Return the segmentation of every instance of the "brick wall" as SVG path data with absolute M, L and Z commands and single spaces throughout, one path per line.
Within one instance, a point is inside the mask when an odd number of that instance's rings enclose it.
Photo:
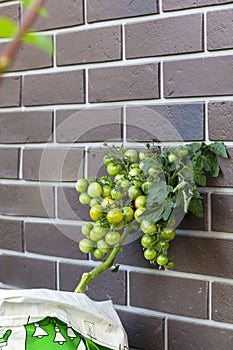
M 97 263 L 77 250 L 82 220 L 88 220 L 88 211 L 78 203 L 74 185 L 78 176 L 93 176 L 101 172 L 101 156 L 91 157 L 89 149 L 100 149 L 104 141 L 119 143 L 124 142 L 126 146 L 137 146 L 138 141 L 144 142 L 156 137 L 165 144 L 175 145 L 188 141 L 225 141 L 231 159 L 221 160 L 222 172 L 218 180 L 209 179 L 207 187 L 202 190 L 205 204 L 204 219 L 198 219 L 189 214 L 181 224 L 170 252 L 176 258 L 173 272 L 160 271 L 148 265 L 144 259 L 138 240 L 128 244 L 118 258 L 121 268 L 117 274 L 107 272 L 94 281 L 88 294 L 96 300 L 112 299 L 127 330 L 132 347 L 145 350 L 232 349 L 233 325 L 233 214 L 232 168 L 233 142 L 233 2 L 224 0 L 85 0 L 47 0 L 46 5 L 51 19 L 38 19 L 34 26 L 34 30 L 42 30 L 53 39 L 57 57 L 50 57 L 34 48 L 22 46 L 14 63 L 1 81 L 0 92 L 0 236 L 0 282 L 10 286 L 24 288 L 40 287 L 72 291 L 81 275 Z M 0 14 L 19 21 L 24 14 L 18 2 L 0 1 Z

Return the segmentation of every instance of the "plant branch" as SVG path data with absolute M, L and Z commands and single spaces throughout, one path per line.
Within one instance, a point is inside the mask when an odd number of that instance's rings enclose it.
M 77 293 L 84 293 L 85 290 L 88 284 L 96 277 L 106 270 L 113 266 L 115 258 L 121 249 L 124 241 L 131 230 L 131 228 L 129 224 L 124 230 L 121 237 L 121 241 L 120 241 L 118 246 L 114 247 L 109 255 L 106 260 L 99 264 L 99 265 L 89 272 L 83 274 L 81 279 L 78 285 L 75 289 L 76 294 Z
M 6 70 L 13 59 L 15 55 L 20 43 L 23 36 L 31 26 L 33 23 L 38 13 L 39 8 L 43 5 L 44 1 L 45 0 L 34 0 L 31 5 L 26 12 L 25 15 L 22 25 L 21 25 L 11 41 L 10 41 L 0 55 L 0 73 L 4 72 Z

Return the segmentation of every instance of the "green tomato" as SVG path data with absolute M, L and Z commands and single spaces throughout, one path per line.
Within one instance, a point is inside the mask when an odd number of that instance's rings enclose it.
M 185 148 L 180 148 L 178 152 L 179 156 L 182 157 L 186 157 L 188 154 L 188 150 Z
M 105 237 L 105 241 L 108 245 L 113 246 L 117 245 L 120 241 L 120 239 L 121 237 L 119 232 L 115 231 L 111 231 L 107 233 Z
M 112 199 L 120 199 L 124 197 L 124 193 L 116 189 L 112 189 L 111 191 L 111 195 Z
M 130 170 L 129 173 L 130 176 L 133 177 L 139 176 L 141 172 L 141 169 L 139 168 L 134 168 Z
M 156 258 L 157 254 L 156 250 L 152 248 L 147 248 L 144 252 L 144 256 L 146 260 L 148 260 L 152 261 Z
M 105 155 L 103 159 L 103 162 L 106 166 L 110 164 L 110 163 L 114 163 L 115 162 L 115 158 L 111 156 L 107 155 Z
M 80 251 L 82 251 L 84 253 L 89 253 L 93 251 L 94 249 L 94 243 L 90 240 L 86 238 L 82 239 L 79 243 L 79 247 Z
M 88 181 L 86 179 L 82 178 L 81 178 L 77 180 L 75 187 L 78 192 L 82 193 L 87 191 L 88 185 Z
M 131 207 L 127 206 L 125 207 L 123 207 L 122 211 L 124 220 L 127 222 L 129 222 L 133 220 L 134 218 L 134 211 Z
M 174 266 L 174 262 L 172 261 L 168 261 L 168 262 L 165 266 L 165 268 L 171 270 Z
M 174 239 L 176 234 L 175 230 L 169 229 L 163 229 L 161 233 L 161 239 L 166 241 L 170 241 Z
M 91 200 L 91 197 L 87 194 L 89 193 L 84 192 L 80 194 L 79 197 L 79 202 L 84 205 L 89 205 Z
M 157 169 L 154 167 L 150 167 L 148 171 L 149 176 L 153 176 L 152 177 L 157 175 L 158 173 L 158 169 Z
M 107 214 L 107 221 L 111 224 L 116 224 L 116 225 L 121 223 L 123 220 L 123 214 L 121 210 L 117 208 L 114 208 L 110 210 L 109 211 Z
M 172 153 L 172 155 L 171 153 L 168 157 L 169 162 L 173 163 L 176 162 L 177 158 L 177 156 L 176 155 Z
M 107 253 L 113 249 L 106 243 L 104 239 L 102 239 L 98 241 L 97 244 L 97 248 L 102 252 L 106 254 Z
M 156 246 L 156 247 L 159 251 L 163 250 L 161 251 L 167 251 L 169 247 L 169 243 L 166 241 L 159 241 Z
M 89 205 L 91 206 L 89 207 L 92 207 L 96 205 L 100 205 L 100 200 L 96 198 L 92 198 Z
M 134 185 L 132 186 L 130 186 L 128 190 L 128 195 L 132 201 L 133 200 L 134 200 L 139 196 L 143 194 L 141 188 Z
M 149 248 L 153 245 L 155 241 L 155 237 L 151 235 L 147 234 L 144 234 L 141 239 L 141 243 L 144 248 Z
M 106 186 L 103 186 L 102 191 L 102 197 L 107 197 L 111 195 L 111 193 L 112 187 L 108 185 L 104 185 Z
M 146 196 L 142 195 L 138 196 L 135 200 L 135 203 L 134 204 L 136 208 L 143 207 L 145 207 L 146 203 Z
M 139 151 L 139 159 L 142 161 L 148 158 L 150 156 L 146 153 L 141 151 L 140 153 Z
M 91 223 L 87 223 L 83 224 L 81 229 L 83 234 L 87 236 L 89 236 L 90 232 L 93 228 L 93 224 Z
M 117 163 L 117 164 L 110 163 L 107 167 L 107 171 L 109 175 L 114 176 L 120 173 L 121 173 L 122 169 L 122 168 L 121 164 Z
M 132 149 L 128 149 L 128 151 L 127 149 L 124 155 L 124 158 L 129 160 L 131 163 L 135 163 L 136 162 L 138 158 L 138 154 L 136 150 Z
M 104 214 L 103 209 L 101 205 L 96 205 L 92 207 L 91 206 L 90 212 L 90 216 L 93 221 L 97 221 L 101 219 L 102 217 L 103 219 Z
M 116 174 L 115 178 L 114 179 L 115 182 L 117 182 L 121 181 L 125 179 L 125 174 Z
M 93 241 L 97 241 L 101 239 L 105 236 L 106 232 L 106 229 L 102 227 L 94 227 L 90 232 L 90 239 Z
M 107 253 L 103 253 L 100 249 L 96 248 L 93 253 L 95 257 L 95 258 L 100 259 L 104 258 L 106 254 Z
M 130 181 L 126 179 L 125 179 L 121 181 L 120 184 L 121 188 L 124 189 L 128 189 L 130 186 Z
M 149 188 L 153 185 L 153 182 L 151 181 L 147 181 L 143 183 L 142 186 L 141 186 L 144 193 L 148 193 Z
M 149 234 L 153 234 L 157 232 L 157 225 L 155 223 L 151 221 L 143 220 L 141 223 L 141 229 L 144 233 Z
M 157 258 L 156 260 L 157 264 L 161 266 L 165 266 L 168 262 L 168 255 L 164 254 L 160 254 Z
M 142 215 L 143 211 L 144 213 L 146 209 L 143 207 L 139 207 L 139 208 L 135 210 L 134 215 L 135 220 L 140 223 L 144 220 L 141 218 L 140 219 L 140 215 Z
M 88 190 L 87 191 L 88 195 L 92 198 L 99 198 L 102 194 L 102 187 L 99 183 L 95 182 L 92 183 L 88 186 Z

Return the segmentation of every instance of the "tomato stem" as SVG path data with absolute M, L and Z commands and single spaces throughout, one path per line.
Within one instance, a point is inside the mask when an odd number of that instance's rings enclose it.
M 120 250 L 121 250 L 123 242 L 124 242 L 128 234 L 130 233 L 131 229 L 130 225 L 127 225 L 123 232 L 121 236 L 121 240 L 117 246 L 113 248 L 111 252 L 105 261 L 102 262 L 92 270 L 90 272 L 86 273 L 83 274 L 81 279 L 79 283 L 75 289 L 75 293 L 84 293 L 85 290 L 89 283 L 95 278 L 103 272 L 113 266 L 114 262 L 115 259 Z

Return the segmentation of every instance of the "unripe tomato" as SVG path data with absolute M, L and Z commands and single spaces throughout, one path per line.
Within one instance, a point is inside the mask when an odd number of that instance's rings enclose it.
M 141 186 L 144 193 L 148 193 L 149 188 L 153 185 L 153 182 L 151 181 L 147 181 L 143 183 L 142 186 Z
M 93 253 L 95 257 L 95 258 L 100 259 L 104 258 L 106 254 L 107 253 L 103 253 L 100 249 L 96 248 Z
M 89 205 L 91 200 L 91 197 L 87 194 L 89 193 L 84 192 L 80 194 L 79 197 L 79 202 L 84 205 Z
M 116 175 L 114 179 L 115 182 L 123 181 L 125 178 L 125 174 L 116 174 Z
M 82 251 L 84 253 L 89 253 L 93 251 L 94 249 L 94 243 L 90 240 L 86 238 L 82 239 L 79 243 L 79 247 L 80 251 Z
M 99 205 L 100 204 L 100 200 L 96 198 L 92 198 L 89 204 L 91 208 L 92 207 L 96 205 Z
M 129 171 L 129 175 L 132 177 L 134 177 L 138 176 L 141 172 L 142 170 L 139 168 L 134 168 Z
M 126 222 L 129 222 L 133 220 L 134 218 L 134 211 L 131 207 L 127 206 L 125 207 L 123 207 L 122 214 L 123 212 L 123 217 Z
M 104 185 L 102 189 L 102 197 L 107 197 L 111 195 L 111 193 L 112 187 L 108 185 Z
M 168 256 L 165 254 L 160 254 L 157 258 L 156 260 L 157 264 L 161 266 L 165 266 L 168 262 Z
M 120 184 L 121 188 L 124 189 L 128 189 L 130 186 L 130 181 L 126 179 L 125 179 L 121 181 Z
M 88 181 L 86 179 L 82 178 L 78 179 L 75 186 L 77 191 L 81 193 L 86 192 L 88 187 Z
M 138 196 L 135 200 L 135 203 L 134 204 L 136 208 L 143 207 L 145 207 L 146 203 L 146 196 L 142 195 Z
M 156 246 L 157 249 L 158 247 L 158 250 L 167 251 L 169 247 L 169 243 L 166 241 L 159 241 Z
M 165 266 L 165 268 L 170 270 L 171 269 L 174 267 L 174 262 L 172 261 L 168 261 L 168 262 Z
M 147 234 L 144 234 L 141 239 L 141 243 L 144 248 L 150 248 L 155 241 L 155 237 L 151 235 Z
M 114 189 L 111 190 L 111 195 L 112 199 L 120 199 L 124 197 L 125 196 L 124 193 L 114 188 Z
M 92 220 L 97 221 L 104 217 L 103 209 L 101 205 L 96 205 L 92 207 L 91 206 L 90 212 L 90 216 Z
M 103 159 L 103 162 L 106 166 L 110 164 L 110 163 L 114 163 L 115 159 L 114 157 L 107 155 L 105 155 Z
M 107 219 L 110 224 L 118 224 L 122 222 L 123 220 L 123 214 L 121 210 L 117 208 L 114 208 L 110 210 L 109 211 L 107 214 Z
M 156 258 L 157 254 L 156 250 L 152 248 L 147 248 L 144 252 L 144 256 L 146 260 L 148 260 L 152 261 Z
M 146 209 L 143 207 L 141 207 L 137 209 L 136 210 L 134 213 L 134 217 L 137 222 L 141 223 L 143 220 L 144 219 L 140 218 L 140 214 L 141 216 L 142 214 Z
M 149 156 L 147 153 L 143 152 L 139 152 L 139 158 L 141 161 L 147 159 Z
M 176 155 L 172 153 L 172 155 L 171 153 L 168 157 L 169 162 L 174 163 L 172 162 L 176 162 L 177 158 L 177 156 Z
M 114 176 L 118 174 L 122 171 L 122 167 L 121 164 L 117 163 L 117 164 L 110 163 L 107 167 L 107 171 L 109 175 Z
M 111 231 L 107 233 L 105 237 L 105 241 L 108 245 L 113 246 L 117 245 L 120 241 L 121 236 L 120 236 L 119 232 L 115 231 Z
M 105 197 L 102 202 L 101 205 L 104 209 L 108 209 L 106 208 L 110 207 L 114 205 L 114 200 L 108 197 Z
M 186 148 L 183 148 L 179 149 L 178 153 L 180 157 L 186 157 L 188 154 L 188 150 Z
M 128 149 L 128 151 L 127 149 L 124 155 L 124 158 L 129 160 L 130 162 L 134 163 L 136 162 L 138 158 L 138 154 L 136 150 L 132 149 Z
M 87 191 L 88 195 L 92 198 L 99 198 L 102 194 L 102 187 L 99 183 L 95 182 L 92 183 L 88 186 L 88 190 Z
M 87 236 L 89 236 L 90 232 L 93 228 L 93 224 L 91 223 L 87 223 L 83 224 L 81 229 L 83 234 Z
M 170 241 L 174 239 L 176 234 L 175 230 L 169 229 L 163 229 L 161 233 L 161 237 L 163 240 Z
M 133 185 L 134 186 L 130 186 L 128 190 L 128 196 L 131 198 L 129 199 L 135 200 L 138 196 L 142 195 L 142 191 L 140 187 L 137 187 Z
M 101 239 L 105 236 L 106 232 L 107 232 L 105 228 L 101 227 L 94 227 L 90 232 L 90 239 L 93 241 L 97 241 Z
M 141 229 L 144 233 L 149 234 L 153 234 L 157 232 L 157 225 L 155 223 L 151 221 L 143 220 L 141 223 Z
M 107 253 L 113 249 L 106 243 L 104 239 L 102 239 L 98 241 L 97 244 L 97 248 L 102 252 L 106 254 Z

